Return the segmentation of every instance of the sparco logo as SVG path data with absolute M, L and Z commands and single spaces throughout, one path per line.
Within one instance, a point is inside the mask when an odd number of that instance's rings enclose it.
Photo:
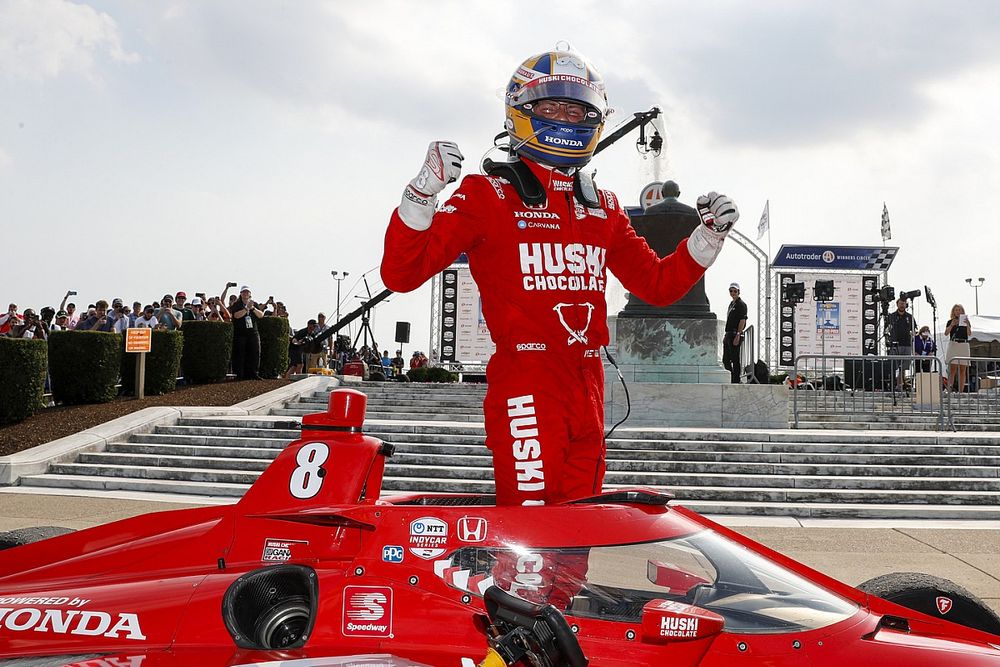
M 0 608 L 0 628 L 14 632 L 22 632 L 31 631 L 39 633 L 69 634 L 81 636 L 102 636 L 110 638 L 121 638 L 133 640 L 145 640 L 146 636 L 142 633 L 137 615 L 130 613 L 112 614 L 100 611 L 93 611 L 50 609 L 42 610 L 28 607 L 16 609 L 10 608 Z M 36 641 L 42 638 L 38 635 L 31 635 Z
M 542 492 L 545 487 L 543 464 L 541 457 L 541 444 L 538 439 L 537 421 L 532 394 L 508 399 L 508 415 L 510 419 L 510 433 L 513 439 L 512 450 L 514 456 L 518 490 L 524 492 Z
M 514 215 L 519 218 L 532 219 L 559 220 L 560 216 L 556 213 L 544 211 L 516 211 Z
M 362 586 L 347 586 L 344 591 L 343 622 L 343 634 L 347 636 L 392 637 L 392 604 L 393 592 L 390 587 Z
M 516 345 L 516 351 L 520 352 L 525 351 L 546 351 L 546 343 L 521 343 Z
M 543 142 L 551 144 L 571 147 L 576 148 L 581 148 L 585 145 L 582 141 L 575 139 L 570 139 L 556 136 L 546 135 L 543 138 Z

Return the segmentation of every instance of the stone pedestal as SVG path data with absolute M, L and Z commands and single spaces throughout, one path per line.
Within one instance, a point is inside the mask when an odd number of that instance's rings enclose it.
M 611 321 L 613 353 L 626 381 L 662 383 L 729 383 L 730 374 L 719 366 L 718 355 L 719 345 L 717 321 L 713 318 L 652 318 L 618 317 Z
M 620 436 L 630 428 L 667 428 L 672 427 L 782 429 L 789 429 L 789 390 L 783 385 L 701 385 L 633 382 L 629 384 L 627 401 L 623 389 L 615 374 L 608 372 L 605 383 L 605 424 L 609 427 L 629 415 L 616 434 Z

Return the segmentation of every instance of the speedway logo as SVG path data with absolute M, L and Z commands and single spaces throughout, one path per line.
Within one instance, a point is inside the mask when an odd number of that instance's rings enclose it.
M 393 606 L 393 591 L 391 587 L 377 586 L 346 586 L 344 592 L 342 633 L 347 637 L 385 637 L 392 638 Z
M 294 544 L 308 544 L 308 541 L 296 540 L 286 540 L 270 538 L 266 539 L 261 559 L 262 562 L 285 562 L 291 560 L 293 555 L 292 550 Z
M 54 609 L 40 609 L 29 607 L 18 608 L 0 607 L 0 629 L 18 633 L 22 632 L 64 634 L 95 637 L 100 636 L 117 639 L 142 640 L 147 639 L 141 629 L 138 616 L 132 613 L 119 613 L 113 614 L 101 611 L 94 611 Z M 37 641 L 42 638 L 38 635 L 32 633 L 31 638 Z
M 410 527 L 409 550 L 413 555 L 426 560 L 430 560 L 444 554 L 448 535 L 448 525 L 442 520 L 431 517 L 424 517 L 411 522 Z
M 518 245 L 521 272 L 523 276 L 523 288 L 527 291 L 557 290 L 564 291 L 603 291 L 605 287 L 604 270 L 606 259 L 606 249 L 602 247 L 578 243 L 565 244 L 555 243 L 522 243 Z

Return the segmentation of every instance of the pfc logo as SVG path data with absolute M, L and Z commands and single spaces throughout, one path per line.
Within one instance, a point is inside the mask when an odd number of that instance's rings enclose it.
M 345 586 L 344 593 L 342 630 L 345 637 L 385 637 L 392 638 L 393 604 L 393 588 L 382 586 Z
M 383 562 L 392 563 L 402 563 L 404 558 L 404 550 L 402 546 L 398 545 L 384 545 L 382 552 L 382 558 Z

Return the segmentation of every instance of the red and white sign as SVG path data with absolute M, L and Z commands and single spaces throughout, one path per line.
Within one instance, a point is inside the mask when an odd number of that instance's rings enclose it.
M 953 606 L 953 602 L 950 598 L 942 596 L 938 596 L 936 599 L 936 606 L 938 610 L 941 615 L 945 615 L 951 610 Z
M 344 592 L 342 631 L 345 637 L 392 637 L 393 605 L 393 588 L 382 586 L 346 586 Z
M 426 560 L 432 560 L 445 553 L 448 533 L 448 525 L 442 520 L 432 517 L 424 517 L 411 522 L 410 527 L 409 550 L 413 555 Z
M 488 530 L 488 523 L 486 519 L 481 517 L 470 517 L 466 516 L 461 518 L 458 522 L 457 527 L 457 535 L 459 540 L 465 542 L 474 543 L 483 542 L 486 538 Z
M 148 328 L 126 328 L 125 353 L 147 353 L 151 351 L 151 339 L 152 329 Z

